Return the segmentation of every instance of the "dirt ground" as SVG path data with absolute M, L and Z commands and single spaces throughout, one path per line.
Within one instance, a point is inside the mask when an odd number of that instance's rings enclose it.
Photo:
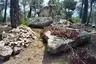
M 32 41 L 32 42 L 28 48 L 25 48 L 20 52 L 21 53 L 15 56 L 10 58 L 11 59 L 5 62 L 0 62 L 0 64 L 70 64 L 70 56 L 72 53 L 71 52 L 63 53 L 62 53 L 58 55 L 50 55 L 47 51 L 46 53 L 46 48 L 42 42 L 41 43 L 40 34 L 41 29 L 31 29 L 36 32 L 37 38 L 37 39 Z M 96 34 L 93 34 L 91 40 L 92 42 L 87 45 L 79 47 L 82 48 L 87 48 L 88 47 L 89 48 L 89 52 L 91 55 L 95 55 L 96 57 L 96 49 L 95 51 L 96 47 L 96 43 L 95 45 L 96 41 Z
M 55 56 L 51 55 L 47 52 L 46 53 L 46 49 L 44 45 L 40 40 L 42 40 L 38 37 L 41 35 L 39 35 L 41 30 L 37 29 L 38 30 L 34 29 L 32 29 L 36 32 L 38 39 L 37 40 L 33 40 L 29 47 L 24 49 L 24 50 L 21 51 L 21 53 L 15 56 L 10 58 L 10 60 L 3 63 L 4 62 L 0 63 L 1 64 L 69 64 L 70 55 L 69 57 L 67 53 L 56 56 L 55 54 Z

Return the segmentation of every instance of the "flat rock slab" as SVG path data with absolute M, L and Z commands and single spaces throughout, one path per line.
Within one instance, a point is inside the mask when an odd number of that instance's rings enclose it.
M 88 32 L 84 31 L 79 31 L 76 35 L 75 32 L 70 33 L 72 32 L 65 32 L 69 30 L 72 31 L 69 29 L 67 29 L 63 31 L 63 28 L 62 30 L 58 28 L 58 30 L 55 29 L 55 30 L 52 29 L 51 31 L 51 27 L 49 31 L 48 29 L 44 31 L 41 35 L 43 40 L 44 40 L 45 43 L 47 43 L 47 51 L 48 51 L 53 54 L 54 54 L 64 51 L 64 52 L 68 50 L 68 48 L 69 50 L 71 46 L 73 48 L 79 46 L 80 44 L 87 43 L 90 41 L 90 36 Z M 73 31 L 77 29 L 72 29 Z
M 29 21 L 29 27 L 36 28 L 43 28 L 48 26 L 52 24 L 53 22 L 51 17 L 36 17 L 38 18 L 34 18 L 30 20 Z

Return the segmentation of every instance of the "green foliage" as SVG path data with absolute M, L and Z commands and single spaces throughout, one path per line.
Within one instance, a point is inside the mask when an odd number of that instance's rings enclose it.
M 73 0 L 64 0 L 63 5 L 64 3 L 64 8 L 68 9 L 69 10 L 75 10 L 76 4 L 77 2 Z
M 69 12 L 65 12 L 66 16 L 66 17 L 64 18 L 69 19 L 72 17 L 73 12 L 71 11 Z
M 61 19 L 66 19 L 66 15 L 63 13 L 62 12 Z
M 42 5 L 44 1 L 45 0 L 27 0 L 25 1 L 29 1 L 28 2 L 30 9 L 29 14 L 28 12 L 28 17 L 31 17 L 31 13 L 34 9 L 35 14 L 34 12 L 34 16 L 36 16 L 36 9 L 39 9 L 43 7 L 43 5 Z
M 28 21 L 24 19 L 22 19 L 21 22 L 22 25 L 24 25 L 28 26 Z
M 62 3 L 62 8 L 63 10 L 66 15 L 66 19 L 68 19 L 72 17 L 73 12 L 75 9 L 76 8 L 76 4 L 77 2 L 73 0 L 64 0 Z
M 72 21 L 76 23 L 81 23 L 81 19 L 78 17 L 74 17 L 73 16 Z
M 55 6 L 56 12 L 57 15 L 61 15 L 61 10 L 62 6 L 60 0 L 49 0 L 48 5 L 55 5 L 56 7 Z
M 62 6 L 60 0 L 56 0 L 56 6 L 57 14 L 60 15 L 61 15 L 61 10 Z
M 56 0 L 49 0 L 48 4 L 50 5 L 51 4 L 56 4 Z
M 30 6 L 36 9 L 41 7 L 44 1 L 45 0 L 27 0 Z

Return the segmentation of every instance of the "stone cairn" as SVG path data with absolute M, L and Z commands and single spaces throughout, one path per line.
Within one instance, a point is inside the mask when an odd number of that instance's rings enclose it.
M 14 55 L 19 54 L 23 47 L 28 47 L 29 45 L 32 41 L 32 40 L 36 39 L 36 37 L 35 33 L 31 30 L 32 29 L 26 26 L 22 25 L 20 26 L 18 26 L 18 27 L 11 30 L 7 33 L 4 31 L 2 33 L 2 40 L 0 42 L 0 60 L 10 59 L 8 58 L 12 55 Z

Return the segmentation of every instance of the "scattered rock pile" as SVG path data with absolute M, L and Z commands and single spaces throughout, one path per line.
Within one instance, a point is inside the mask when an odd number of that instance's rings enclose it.
M 36 36 L 34 32 L 28 27 L 21 25 L 22 26 L 18 26 L 18 27 L 11 30 L 7 33 L 3 31 L 2 36 L 2 40 L 0 42 L 0 60 L 3 60 L 13 54 L 13 55 L 18 54 L 21 50 L 22 47 L 28 47 L 29 45 L 32 41 L 32 39 L 36 39 Z
M 67 50 L 71 48 L 69 47 L 75 47 L 79 45 L 87 42 L 88 43 L 90 39 L 90 34 L 89 36 L 88 32 L 77 29 L 65 27 L 66 28 L 57 27 L 59 28 L 55 27 L 47 27 L 49 28 L 45 28 L 41 35 L 42 39 L 47 43 L 47 51 L 48 51 L 53 54 L 55 54 L 63 51 L 67 51 Z

